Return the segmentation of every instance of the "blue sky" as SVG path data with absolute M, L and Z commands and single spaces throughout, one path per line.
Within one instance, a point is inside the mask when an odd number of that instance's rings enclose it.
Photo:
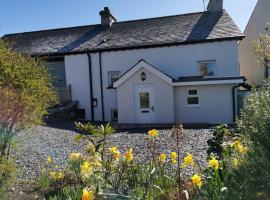
M 105 6 L 108 6 L 119 21 L 123 21 L 144 18 L 156 17 L 170 15 L 201 11 L 203 10 L 203 0 L 123 0 L 0 0 L 0 36 L 9 33 L 22 32 L 57 28 L 100 23 L 99 11 Z M 224 0 L 224 8 L 229 12 L 236 23 L 240 28 L 243 31 L 258 0 Z M 209 0 L 205 0 L 207 4 Z

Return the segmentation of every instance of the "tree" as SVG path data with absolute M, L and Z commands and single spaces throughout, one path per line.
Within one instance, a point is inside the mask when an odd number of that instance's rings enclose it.
M 57 98 L 51 83 L 51 78 L 44 63 L 40 59 L 32 58 L 31 56 L 22 54 L 13 50 L 11 46 L 0 39 L 0 104 L 0 126 L 13 126 L 15 123 L 17 128 L 22 125 L 38 124 L 42 123 L 43 116 L 47 113 L 47 109 L 54 104 L 57 103 Z
M 264 66 L 265 70 L 265 78 L 267 78 L 269 77 L 270 59 L 270 36 L 266 34 L 260 34 L 259 37 L 259 39 L 253 42 L 253 45 L 254 51 L 257 57 L 257 60 Z

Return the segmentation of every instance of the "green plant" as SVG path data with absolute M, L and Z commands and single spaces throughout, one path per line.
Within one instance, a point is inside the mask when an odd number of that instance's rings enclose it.
M 0 199 L 4 199 L 5 192 L 8 187 L 13 181 L 15 177 L 16 173 L 16 167 L 14 163 L 12 161 L 2 157 L 1 159 L 0 157 Z
M 7 123 L 7 118 L 10 125 L 16 123 L 16 126 L 23 125 L 23 126 L 31 124 L 41 123 L 44 115 L 47 113 L 47 108 L 56 103 L 57 102 L 57 98 L 51 84 L 51 78 L 44 63 L 40 59 L 36 59 L 26 55 L 21 54 L 12 50 L 12 46 L 0 40 L 0 98 L 1 102 L 0 111 L 0 122 Z M 3 118 L 2 114 L 6 115 Z
M 102 160 L 104 160 L 105 148 L 107 136 L 115 132 L 115 130 L 111 127 L 109 123 L 104 126 L 103 125 L 97 126 L 93 125 L 89 123 L 84 125 L 83 124 L 79 122 L 75 122 L 75 126 L 81 131 L 83 132 L 83 133 L 76 136 L 74 140 L 78 141 L 82 139 L 86 139 L 90 141 L 95 148 L 95 151 L 100 153 L 101 155 Z
M 222 158 L 222 155 L 224 151 L 223 145 L 222 147 L 224 141 L 224 137 L 227 135 L 231 135 L 231 131 L 229 130 L 227 125 L 223 124 L 216 127 L 215 128 L 213 133 L 213 137 L 212 138 L 207 140 L 207 143 L 209 147 L 207 150 L 207 153 L 209 157 L 212 153 L 220 159 Z

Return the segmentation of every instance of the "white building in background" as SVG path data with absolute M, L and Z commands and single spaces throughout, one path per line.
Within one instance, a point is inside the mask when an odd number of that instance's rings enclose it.
M 118 22 L 107 7 L 101 13 L 101 24 L 50 30 L 4 35 L 5 40 L 12 41 L 16 50 L 36 56 L 44 57 L 55 69 L 61 82 L 71 86 L 73 100 L 78 100 L 81 116 L 90 121 L 116 121 L 123 124 L 164 124 L 181 122 L 186 123 L 205 123 L 209 124 L 222 123 L 232 123 L 236 114 L 236 101 L 235 94 L 236 90 L 244 81 L 244 77 L 240 76 L 238 61 L 238 43 L 244 37 L 227 12 L 223 9 L 222 0 L 210 0 L 208 11 L 171 16 L 122 22 Z M 56 63 L 61 63 L 59 69 Z M 61 72 L 65 74 L 60 77 Z
M 265 33 L 270 34 L 270 0 L 258 0 L 257 4 L 252 14 L 244 32 L 245 38 L 240 42 L 239 53 L 240 65 L 241 75 L 246 77 L 249 84 L 262 85 L 263 81 L 267 76 L 265 67 L 258 63 L 256 56 L 253 50 L 253 41 L 258 39 L 260 33 L 265 34 Z

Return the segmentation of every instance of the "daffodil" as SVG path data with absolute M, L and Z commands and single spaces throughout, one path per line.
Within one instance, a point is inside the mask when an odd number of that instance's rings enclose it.
M 213 157 L 211 158 L 213 159 L 209 160 L 209 166 L 214 169 L 217 170 L 219 168 L 219 164 L 218 160 Z
M 120 151 L 118 150 L 116 150 L 113 155 L 113 157 L 116 161 L 117 160 L 121 157 Z
M 57 179 L 63 179 L 64 177 L 64 173 L 63 172 L 59 172 L 57 176 Z
M 148 135 L 153 138 L 159 137 L 158 136 L 158 131 L 155 129 L 150 130 L 148 131 Z
M 241 144 L 240 140 L 238 140 L 234 142 L 230 145 L 230 147 L 234 147 L 240 154 L 244 154 L 247 150 L 247 148 L 246 148 Z
M 201 177 L 197 174 L 196 174 L 191 177 L 191 178 L 193 185 L 198 186 L 196 187 L 201 187 L 202 186 L 202 182 Z
M 52 157 L 50 156 L 48 156 L 47 161 L 48 165 L 49 164 L 52 162 Z
M 127 162 L 131 162 L 133 159 L 132 148 L 131 148 L 125 153 L 124 158 Z
M 87 161 L 85 161 L 81 166 L 81 173 L 84 177 L 88 178 L 92 171 L 92 168 L 89 162 Z
M 166 161 L 166 154 L 162 154 L 164 153 L 160 154 L 158 159 L 160 163 L 165 163 Z
M 115 146 L 114 146 L 109 149 L 111 154 L 113 154 L 117 151 L 117 147 Z
M 184 159 L 184 162 L 182 163 L 182 167 L 185 168 L 189 165 L 194 166 L 195 164 L 194 163 L 193 156 L 191 154 L 187 153 L 187 155 Z
M 95 193 L 91 190 L 87 190 L 86 188 L 84 189 L 83 190 L 82 200 L 94 200 L 95 199 L 94 194 Z
M 56 178 L 56 172 L 52 171 L 51 170 L 50 175 L 52 178 Z
M 174 164 L 178 163 L 177 162 L 177 156 L 178 156 L 176 152 L 171 152 L 170 156 L 171 154 L 171 162 Z

